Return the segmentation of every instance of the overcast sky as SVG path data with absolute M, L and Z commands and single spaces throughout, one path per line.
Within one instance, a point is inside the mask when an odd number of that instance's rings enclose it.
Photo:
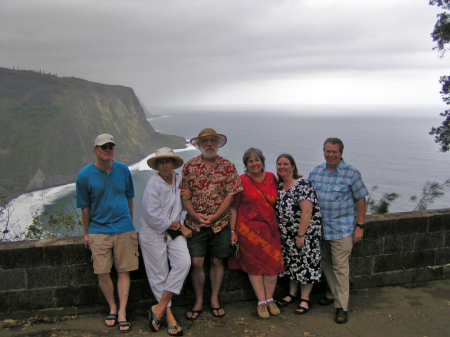
M 107 0 L 0 0 L 0 67 L 43 70 L 62 76 L 72 76 L 106 84 L 116 84 L 132 87 L 145 106 L 157 106 L 198 104 L 441 104 L 439 77 L 450 72 L 450 54 L 440 59 L 430 36 L 440 9 L 429 5 L 427 0 L 300 0 L 294 1 L 272 0 L 201 0 L 197 1 Z

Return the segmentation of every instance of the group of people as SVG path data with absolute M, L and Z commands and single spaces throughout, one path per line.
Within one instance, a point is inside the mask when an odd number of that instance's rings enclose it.
M 281 154 L 276 161 L 277 175 L 265 171 L 265 157 L 259 149 L 251 148 L 244 153 L 245 174 L 239 176 L 234 164 L 216 153 L 227 143 L 227 137 L 208 127 L 189 142 L 202 153 L 186 163 L 169 148 L 161 148 L 147 162 L 149 167 L 158 172 L 150 178 L 144 192 L 139 237 L 133 227 L 133 208 L 134 188 L 130 172 L 125 165 L 113 160 L 116 143 L 111 135 L 103 134 L 96 137 L 94 149 L 96 161 L 83 169 L 77 179 L 77 207 L 82 208 L 85 247 L 91 249 L 94 271 L 98 276 L 100 287 L 111 309 L 104 321 L 107 326 L 119 325 L 119 331 L 125 333 L 131 331 L 133 325 L 125 318 L 130 284 L 129 272 L 138 269 L 138 240 L 150 286 L 157 301 L 149 310 L 149 327 L 155 332 L 160 330 L 162 320 L 165 315 L 169 335 L 180 336 L 184 333 L 171 311 L 171 299 L 181 291 L 185 279 L 190 271 L 196 301 L 186 314 L 187 320 L 195 320 L 203 313 L 205 274 L 205 257 L 209 257 L 210 266 L 209 273 L 211 287 L 210 308 L 212 316 L 222 318 L 226 313 L 219 303 L 219 293 L 225 273 L 224 260 L 228 259 L 228 269 L 241 269 L 246 272 L 258 300 L 257 313 L 261 319 L 280 314 L 280 309 L 299 301 L 295 314 L 306 314 L 311 307 L 310 294 L 314 283 L 321 281 L 323 272 L 328 284 L 326 295 L 318 301 L 322 305 L 335 304 L 335 322 L 344 324 L 348 319 L 349 285 L 349 258 L 353 245 L 363 238 L 367 192 L 358 170 L 343 161 L 343 142 L 337 138 L 327 138 L 323 147 L 325 162 L 314 169 L 306 181 L 299 173 L 294 158 L 289 154 Z M 276 301 L 273 297 L 279 275 L 289 277 L 289 293 Z M 113 262 L 118 275 L 117 289 L 119 297 L 119 307 L 115 301 L 113 284 L 110 273 Z M 181 177 L 174 170 L 183 166 Z

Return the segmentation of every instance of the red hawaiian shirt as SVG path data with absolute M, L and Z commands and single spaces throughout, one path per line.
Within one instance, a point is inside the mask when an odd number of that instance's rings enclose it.
M 223 201 L 228 194 L 235 194 L 243 190 L 241 181 L 234 164 L 227 160 L 217 155 L 209 172 L 208 173 L 203 163 L 201 155 L 188 161 L 184 166 L 182 172 L 182 181 L 180 187 L 182 189 L 189 189 L 192 193 L 192 202 L 194 210 L 198 213 L 206 215 L 215 214 Z M 231 217 L 231 211 L 228 209 L 218 220 L 210 226 L 216 234 L 229 224 Z M 198 224 L 188 213 L 184 222 L 186 226 L 196 231 L 200 231 Z

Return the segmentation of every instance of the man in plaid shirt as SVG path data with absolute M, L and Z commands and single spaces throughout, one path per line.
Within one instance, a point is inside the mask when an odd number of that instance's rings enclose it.
M 366 211 L 366 202 L 365 197 L 369 194 L 361 178 L 360 171 L 345 163 L 342 156 L 344 147 L 343 142 L 337 138 L 328 138 L 324 143 L 323 151 L 326 162 L 313 169 L 308 178 L 316 190 L 323 219 L 324 239 L 321 244 L 321 249 L 323 270 L 329 287 L 333 295 L 334 300 L 326 296 L 318 301 L 323 305 L 335 303 L 336 313 L 335 319 L 336 323 L 346 323 L 348 319 L 349 285 L 349 258 L 352 250 L 353 244 L 361 240 L 363 236 Z

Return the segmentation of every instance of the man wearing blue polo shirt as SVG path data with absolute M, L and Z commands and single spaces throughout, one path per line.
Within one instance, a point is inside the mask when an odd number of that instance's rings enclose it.
M 349 258 L 352 250 L 353 244 L 361 240 L 363 236 L 366 211 L 366 202 L 365 197 L 369 194 L 361 178 L 360 171 L 345 163 L 342 156 L 344 147 L 343 142 L 337 138 L 328 138 L 324 143 L 323 151 L 326 162 L 313 169 L 308 179 L 313 185 L 317 193 L 323 220 L 324 239 L 321 244 L 322 264 L 324 273 L 329 287 L 333 295 L 336 310 L 335 317 L 336 323 L 346 323 L 348 319 L 349 285 Z M 333 300 L 324 298 L 320 304 L 331 304 Z
M 94 269 L 94 273 L 98 275 L 100 287 L 110 307 L 110 313 L 105 319 L 105 325 L 111 327 L 119 323 L 119 329 L 122 333 L 131 331 L 131 325 L 126 318 L 126 312 L 130 283 L 130 271 L 138 269 L 138 239 L 133 222 L 133 208 L 134 188 L 131 173 L 125 164 L 113 160 L 116 145 L 112 136 L 107 134 L 100 134 L 95 141 L 94 152 L 97 158 L 95 162 L 83 168 L 76 179 L 77 201 L 77 207 L 82 209 L 82 219 L 84 230 L 84 238 L 85 246 L 91 250 Z M 118 309 L 114 296 L 114 287 L 110 275 L 113 262 L 118 275 L 118 291 L 120 304 Z

